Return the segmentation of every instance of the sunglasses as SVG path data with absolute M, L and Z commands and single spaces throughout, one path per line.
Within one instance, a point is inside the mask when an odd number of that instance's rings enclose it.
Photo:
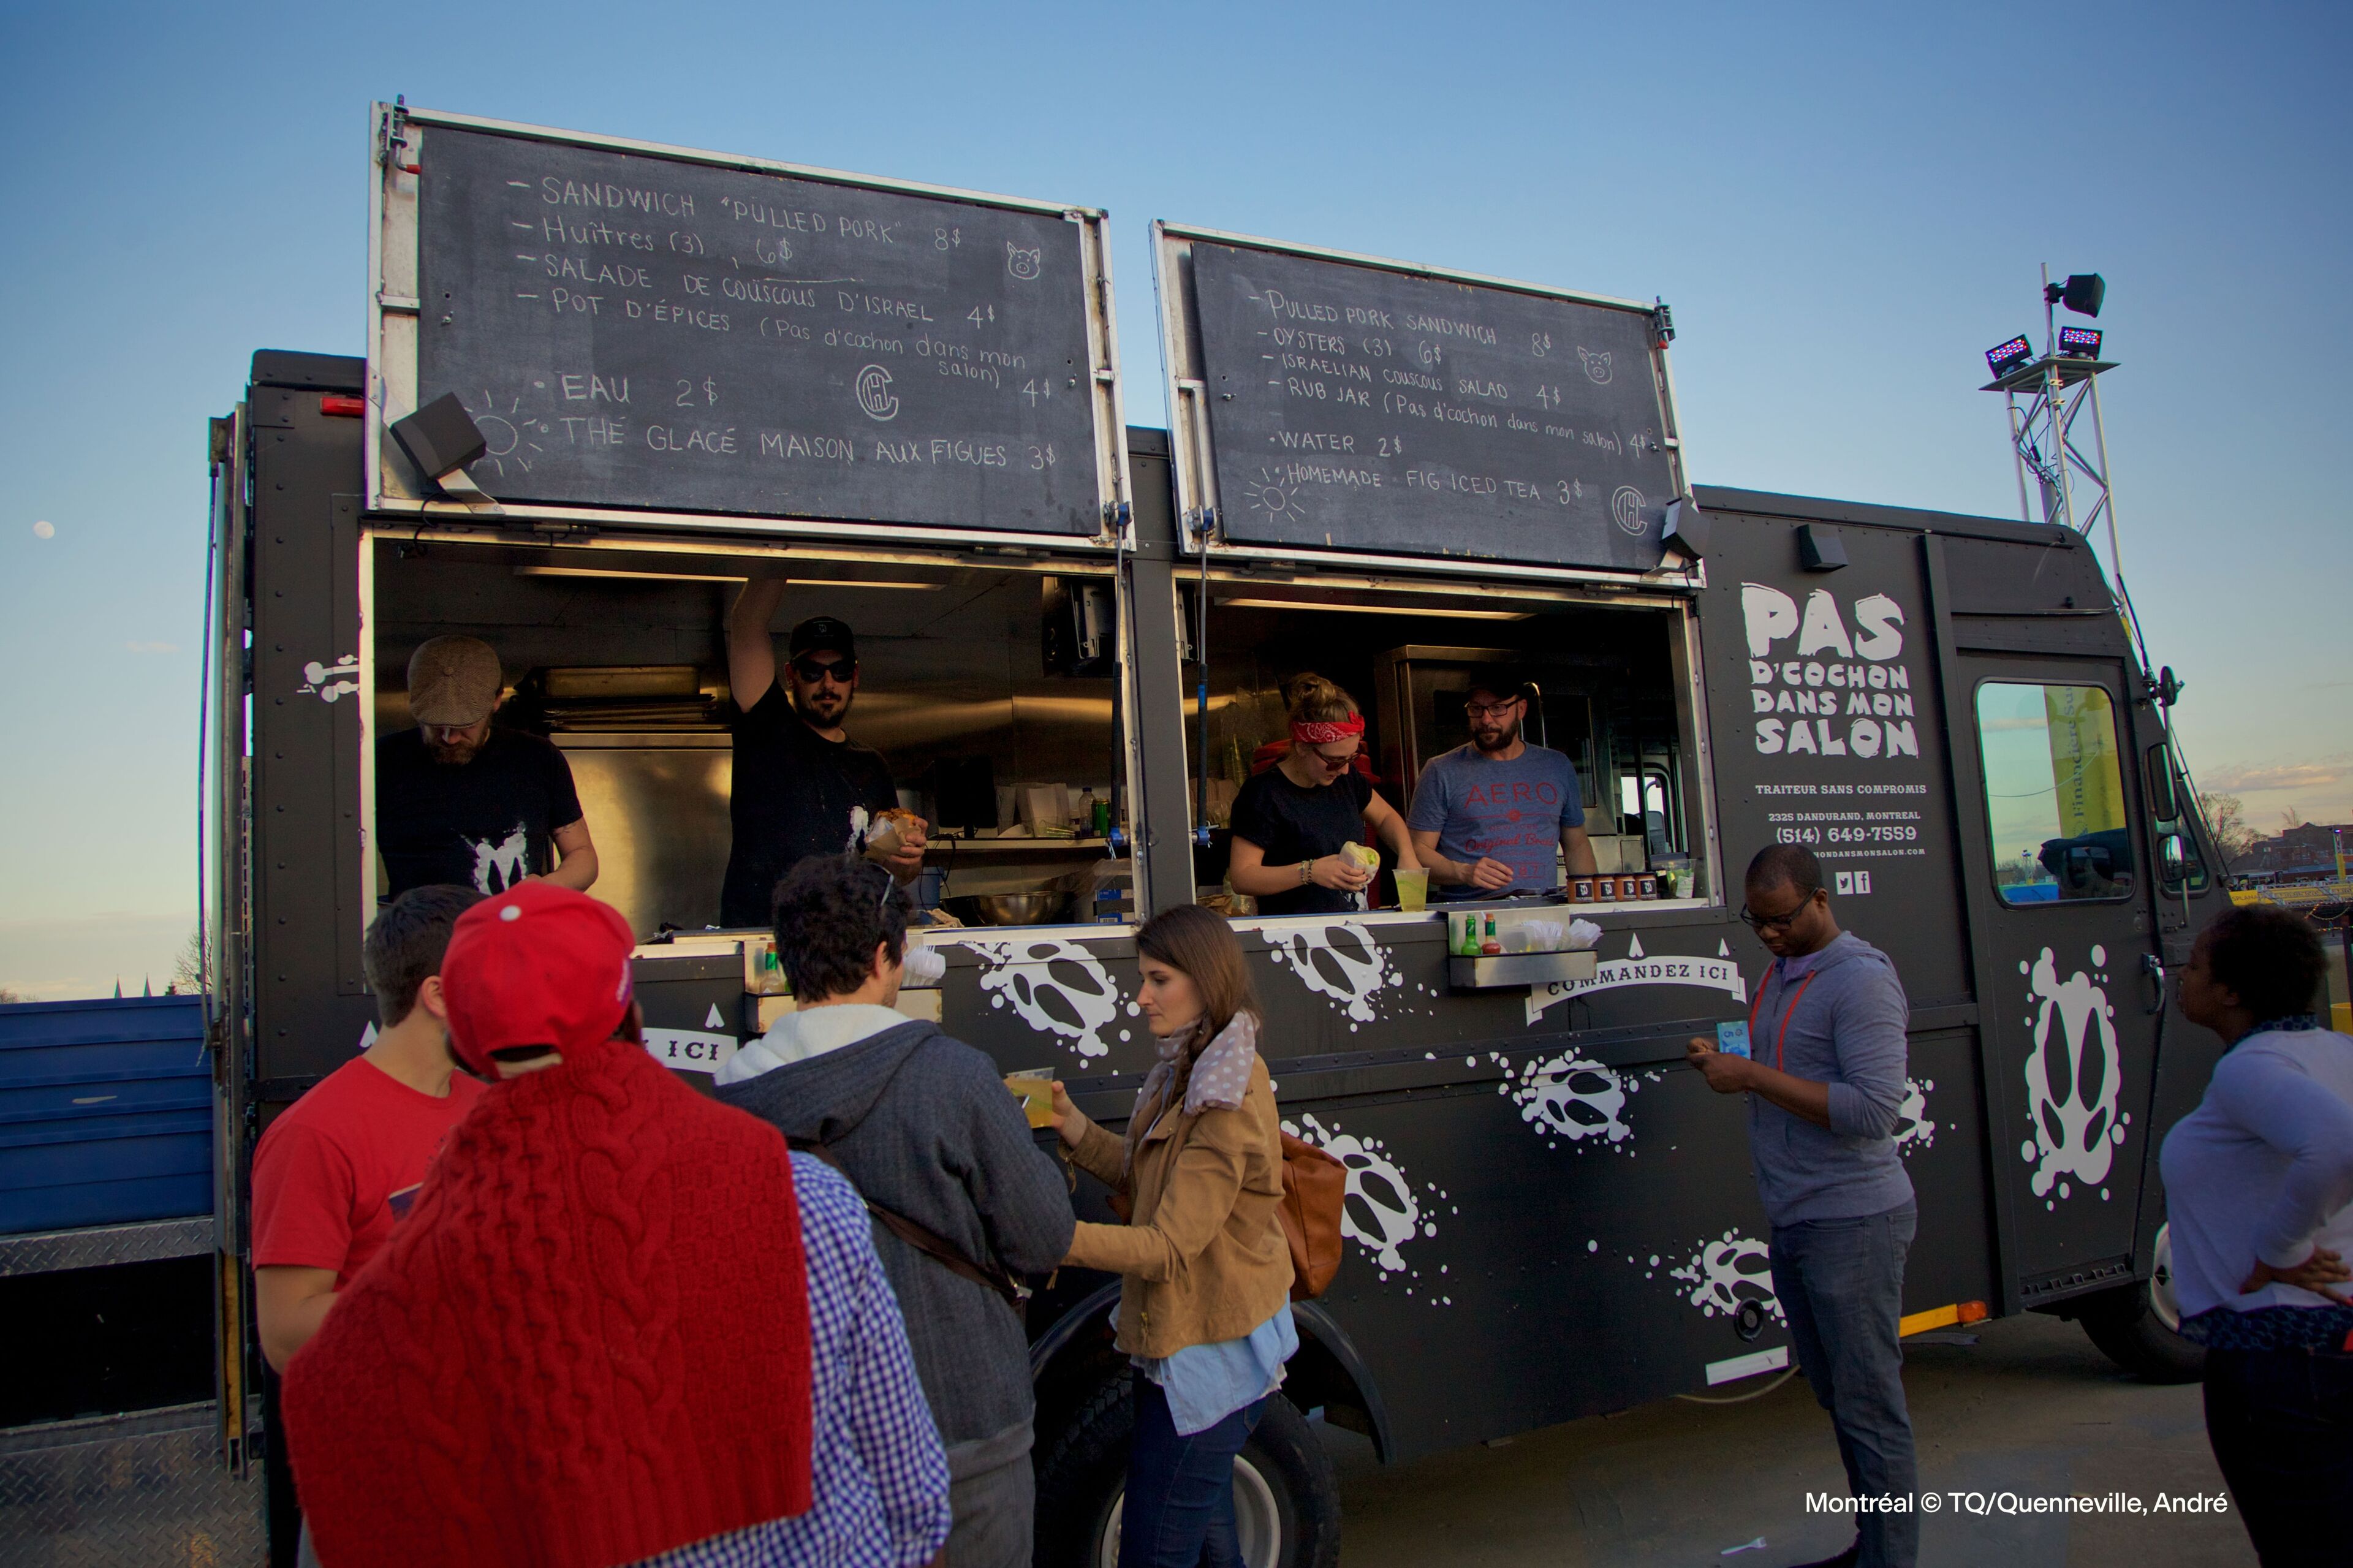
M 828 679 L 836 684 L 846 686 L 853 684 L 858 673 L 858 665 L 855 659 L 839 659 L 829 662 L 821 662 L 810 655 L 791 660 L 791 668 L 802 681 L 811 684 Z
M 1311 748 L 1307 754 L 1326 771 L 1335 773 L 1347 770 L 1356 761 L 1361 751 L 1353 751 L 1345 756 L 1335 757 Z

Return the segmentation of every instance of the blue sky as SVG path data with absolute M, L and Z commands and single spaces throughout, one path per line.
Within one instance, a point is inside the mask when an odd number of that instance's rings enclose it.
M 1131 418 L 1161 419 L 1146 224 L 1159 216 L 1640 298 L 1666 297 L 1694 473 L 1701 481 L 2014 516 L 2017 499 L 1997 399 L 1980 393 L 1982 349 L 2036 322 L 2038 264 L 2107 276 L 2108 409 L 2126 571 L 2158 657 L 2190 680 L 2179 721 L 2202 782 L 2241 794 L 2255 824 L 2353 818 L 2353 668 L 2343 632 L 2353 558 L 2344 488 L 2327 481 L 2349 407 L 2348 12 L 2334 5 L 1425 5 L 950 6 L 26 6 L 0 8 L 0 712 L 16 739 L 0 771 L 0 983 L 39 996 L 90 994 L 167 967 L 192 919 L 206 417 L 229 409 L 253 349 L 362 350 L 366 105 L 399 91 L 419 105 L 1109 207 Z

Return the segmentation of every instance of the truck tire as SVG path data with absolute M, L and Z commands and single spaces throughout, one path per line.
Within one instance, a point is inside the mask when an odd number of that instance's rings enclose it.
M 1060 1429 L 1039 1446 L 1034 1568 L 1116 1568 L 1128 1455 L 1134 1417 L 1128 1376 L 1124 1373 L 1108 1377 L 1071 1411 Z M 1235 1462 L 1235 1498 L 1243 1560 L 1248 1568 L 1335 1568 L 1338 1559 L 1340 1509 L 1336 1476 L 1332 1462 L 1305 1416 L 1279 1393 L 1271 1397 L 1258 1426 Z
M 2088 1299 L 2076 1315 L 2093 1342 L 2115 1363 L 2147 1384 L 2174 1384 L 2198 1381 L 2202 1376 L 2204 1349 L 2179 1334 L 2179 1315 L 2173 1290 L 2168 1225 L 2159 1226 L 2152 1279 Z

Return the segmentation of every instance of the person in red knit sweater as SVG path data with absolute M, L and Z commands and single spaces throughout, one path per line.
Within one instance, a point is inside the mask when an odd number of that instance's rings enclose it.
M 935 1554 L 948 1530 L 946 1467 L 870 1235 L 847 1184 L 793 1156 L 775 1129 L 690 1090 L 648 1056 L 631 989 L 629 930 L 612 909 L 540 880 L 476 906 L 458 921 L 441 971 L 451 1041 L 465 1064 L 492 1083 L 449 1137 L 406 1219 L 287 1367 L 283 1411 L 317 1560 L 328 1568 L 611 1568 L 645 1562 L 918 1565 Z

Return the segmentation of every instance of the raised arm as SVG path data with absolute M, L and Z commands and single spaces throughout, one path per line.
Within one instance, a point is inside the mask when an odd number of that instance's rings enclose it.
M 782 576 L 749 579 L 739 593 L 731 613 L 728 630 L 728 654 L 731 686 L 737 707 L 746 711 L 758 703 L 776 681 L 776 666 L 770 624 L 782 601 L 787 584 Z
M 1164 1282 L 1202 1252 L 1223 1228 L 1239 1194 L 1247 1162 L 1249 1110 L 1214 1109 L 1200 1113 L 1169 1175 L 1166 1194 L 1150 1225 L 1076 1224 L 1068 1263 Z
M 1425 863 L 1420 859 L 1414 836 L 1409 834 L 1406 820 L 1376 791 L 1371 795 L 1363 812 L 1363 818 L 1370 834 L 1390 849 L 1398 867 L 1409 869 L 1422 869 Z

